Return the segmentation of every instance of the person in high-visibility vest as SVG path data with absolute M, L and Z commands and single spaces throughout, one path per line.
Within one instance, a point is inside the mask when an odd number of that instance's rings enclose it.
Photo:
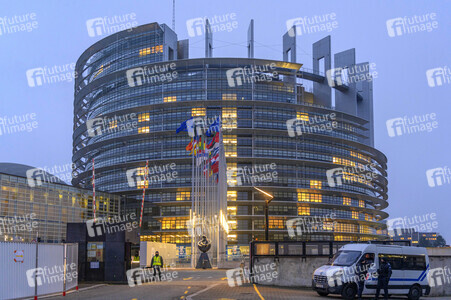
M 160 256 L 158 251 L 156 251 L 154 256 L 152 258 L 151 263 L 151 267 L 154 268 L 154 273 L 153 275 L 155 279 L 157 271 L 158 269 L 158 273 L 160 281 L 161 281 L 161 271 L 160 269 L 162 265 L 163 267 L 163 258 Z
M 138 251 L 136 251 L 134 256 L 132 260 L 132 261 L 136 262 L 140 262 L 138 261 L 140 260 Z

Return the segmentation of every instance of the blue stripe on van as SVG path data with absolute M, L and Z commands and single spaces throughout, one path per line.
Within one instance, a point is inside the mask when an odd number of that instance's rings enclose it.
M 421 281 L 423 281 L 427 275 L 429 267 L 429 264 L 428 264 L 423 276 L 420 280 Z
M 420 282 L 424 280 L 427 274 L 427 272 L 429 268 L 429 264 L 428 263 L 426 270 L 423 271 L 417 279 L 407 278 L 390 278 L 390 281 L 420 281 Z M 377 278 L 372 278 L 371 282 L 372 281 L 377 281 Z

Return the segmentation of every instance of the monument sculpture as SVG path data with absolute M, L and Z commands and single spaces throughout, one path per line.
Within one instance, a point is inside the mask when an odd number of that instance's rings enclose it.
M 211 242 L 209 241 L 205 235 L 203 235 L 201 240 L 198 243 L 198 247 L 201 252 L 202 252 L 197 263 L 196 268 L 200 268 L 204 269 L 208 268 L 212 268 L 212 267 L 210 263 L 208 255 L 206 252 L 210 250 L 211 246 Z

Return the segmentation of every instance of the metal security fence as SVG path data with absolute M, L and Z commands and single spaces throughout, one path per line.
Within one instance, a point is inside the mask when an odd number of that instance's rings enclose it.
M 0 242 L 0 299 L 12 299 L 50 294 L 55 293 L 64 293 L 68 290 L 78 286 L 78 244 L 56 244 L 34 243 L 10 242 Z
M 65 265 L 70 267 L 73 264 L 77 265 L 75 271 L 79 270 L 78 269 L 78 244 L 65 244 L 65 249 L 66 253 L 65 255 L 66 261 Z M 66 280 L 65 282 L 65 286 L 63 290 L 63 291 L 67 291 L 77 287 L 78 285 L 78 272 L 76 277 L 75 280 Z M 67 274 L 67 269 L 66 272 Z
M 326 241 L 322 242 L 318 241 L 314 241 L 310 242 L 306 241 L 252 241 L 250 244 L 250 253 L 251 259 L 260 257 L 271 256 L 277 257 L 280 256 L 326 256 L 331 257 L 343 246 L 347 244 L 356 243 L 344 241 L 342 242 L 330 241 Z M 396 245 L 407 246 L 411 245 L 410 241 L 370 241 L 366 242 L 358 242 L 361 243 L 366 243 Z
M 343 246 L 354 242 L 344 242 L 328 241 L 321 242 L 295 241 L 252 241 L 250 244 L 250 269 L 252 273 L 254 265 L 261 259 L 266 258 L 272 258 L 277 262 L 279 258 L 292 257 L 301 257 L 303 260 L 309 257 L 323 257 L 330 258 Z M 409 246 L 411 245 L 410 241 L 369 241 L 365 243 L 389 244 L 393 244 L 405 246 Z

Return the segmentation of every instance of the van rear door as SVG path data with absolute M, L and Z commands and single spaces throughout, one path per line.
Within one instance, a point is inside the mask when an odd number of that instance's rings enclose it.
M 420 253 L 426 251 L 418 251 L 422 248 L 403 248 L 404 258 L 404 266 L 405 280 L 405 284 L 410 286 L 416 283 L 420 284 L 424 289 L 427 285 L 427 271 L 428 263 L 426 253 Z

